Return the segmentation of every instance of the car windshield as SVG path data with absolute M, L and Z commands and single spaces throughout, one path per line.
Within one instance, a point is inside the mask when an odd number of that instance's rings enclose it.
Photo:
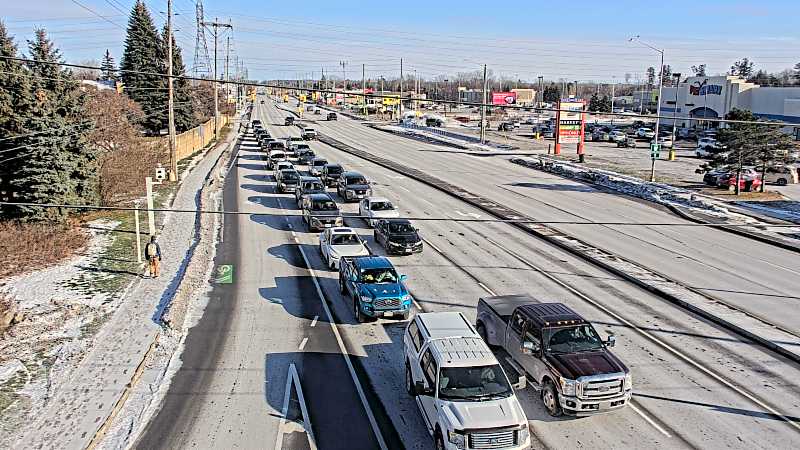
M 303 189 L 305 191 L 321 191 L 325 189 L 323 185 L 319 182 L 311 182 L 304 184 Z
M 466 367 L 445 367 L 441 369 L 439 377 L 439 397 L 443 399 L 460 401 L 490 400 L 496 398 L 505 398 L 512 395 L 512 390 L 499 364 L 490 366 Z
M 389 232 L 397 234 L 409 234 L 415 231 L 411 224 L 407 223 L 393 223 L 389 222 Z
M 394 268 L 374 268 L 370 269 L 361 269 L 361 281 L 368 284 L 397 283 L 399 278 Z
M 333 235 L 332 240 L 332 245 L 356 245 L 361 242 L 356 234 L 352 233 L 353 234 L 337 234 Z
M 311 209 L 318 211 L 334 211 L 338 210 L 337 206 L 335 202 L 331 200 L 318 200 L 311 203 Z
M 293 170 L 283 170 L 281 176 L 281 180 L 286 181 L 295 181 L 299 180 L 299 176 L 297 172 Z
M 327 169 L 327 173 L 332 174 L 340 174 L 342 171 L 342 167 L 338 166 L 328 166 Z
M 391 202 L 385 201 L 378 201 L 380 202 L 375 202 L 371 203 L 370 208 L 373 211 L 384 211 L 393 210 L 394 208 Z
M 548 345 L 546 350 L 550 353 L 556 354 L 561 353 L 570 353 L 599 350 L 603 348 L 602 341 L 593 328 L 587 324 L 566 328 L 558 328 L 549 330 L 549 339 L 547 339 Z
M 315 160 L 313 163 L 314 166 L 323 166 L 327 164 L 327 161 L 323 160 Z
M 367 184 L 366 178 L 362 177 L 354 176 L 356 177 L 348 177 L 345 182 L 349 185 L 354 185 Z

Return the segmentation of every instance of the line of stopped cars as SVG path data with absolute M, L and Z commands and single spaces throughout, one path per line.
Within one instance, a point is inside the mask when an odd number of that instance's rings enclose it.
M 336 188 L 336 197 L 345 202 L 358 202 L 358 217 L 374 228 L 374 240 L 390 254 L 422 253 L 423 243 L 418 231 L 409 220 L 402 218 L 389 198 L 373 196 L 371 183 L 361 174 L 315 155 L 311 149 L 290 149 L 292 141 L 286 139 L 280 149 L 271 138 L 261 139 L 266 133 L 255 119 L 252 126 L 267 154 L 267 166 L 274 171 L 277 191 L 293 193 L 308 231 L 319 231 L 319 247 L 322 259 L 330 269 L 337 270 L 340 293 L 359 323 L 382 318 L 408 320 L 403 339 L 403 353 L 406 391 L 413 397 L 437 449 L 525 449 L 531 446 L 531 433 L 526 415 L 514 391 L 530 388 L 537 392 L 547 414 L 582 416 L 612 411 L 625 407 L 631 400 L 632 384 L 630 370 L 609 350 L 616 343 L 613 334 L 603 341 L 593 325 L 563 303 L 542 302 L 525 294 L 479 298 L 475 324 L 459 312 L 419 312 L 412 317 L 413 298 L 405 284 L 406 276 L 398 273 L 389 258 L 374 254 L 354 228 L 346 226 L 341 210 L 329 188 Z M 307 166 L 304 174 L 296 166 Z

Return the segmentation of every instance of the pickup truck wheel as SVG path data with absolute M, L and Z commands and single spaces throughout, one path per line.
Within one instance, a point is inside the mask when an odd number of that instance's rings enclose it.
M 366 322 L 366 318 L 359 308 L 359 304 L 357 299 L 353 297 L 354 313 L 355 317 L 358 323 L 364 323 Z
M 443 437 L 441 432 L 437 429 L 435 433 L 434 440 L 435 438 L 435 446 L 436 450 L 445 450 L 445 446 Z
M 548 381 L 544 386 L 544 388 L 542 391 L 542 399 L 543 403 L 549 414 L 554 417 L 558 417 L 562 415 L 563 412 L 560 405 L 558 397 L 558 392 L 552 382 Z
M 405 367 L 405 383 L 407 392 L 411 397 L 415 396 L 413 380 L 408 362 L 406 362 Z

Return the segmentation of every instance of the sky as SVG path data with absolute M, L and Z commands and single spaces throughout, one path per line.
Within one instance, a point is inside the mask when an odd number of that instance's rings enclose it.
M 221 72 L 228 37 L 231 43 L 231 61 L 242 59 L 252 80 L 319 78 L 323 70 L 341 79 L 343 67 L 348 79 L 361 79 L 363 66 L 365 78 L 397 77 L 403 57 L 405 73 L 443 80 L 460 72 L 473 72 L 486 64 L 494 75 L 509 79 L 534 80 L 540 75 L 549 80 L 619 82 L 644 78 L 647 66 L 659 66 L 659 53 L 627 39 L 637 34 L 641 41 L 664 51 L 666 63 L 676 72 L 691 74 L 691 65 L 707 64 L 708 74 L 724 74 L 733 62 L 746 56 L 766 71 L 789 69 L 800 61 L 800 31 L 797 26 L 800 9 L 799 1 L 765 0 L 759 2 L 704 0 L 660 2 L 624 1 L 551 2 L 506 0 L 502 4 L 464 0 L 382 2 L 341 0 L 337 1 L 266 2 L 257 0 L 204 0 L 205 20 L 230 21 L 234 31 L 221 33 L 218 62 Z M 22 50 L 36 27 L 45 27 L 69 63 L 100 59 L 107 48 L 120 61 L 127 19 L 135 0 L 3 0 L 1 17 Z M 194 0 L 174 0 L 176 38 L 188 67 L 203 70 L 205 58 L 194 59 L 196 36 Z M 145 0 L 159 28 L 165 23 L 166 0 Z M 210 31 L 206 31 L 209 53 L 214 49 Z

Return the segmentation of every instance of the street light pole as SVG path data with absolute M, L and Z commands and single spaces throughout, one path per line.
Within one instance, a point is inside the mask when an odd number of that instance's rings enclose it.
M 611 126 L 613 127 L 614 114 L 614 110 L 615 90 L 615 80 L 613 76 L 612 78 L 611 93 L 612 93 L 611 100 Z
M 486 64 L 484 64 L 483 73 L 483 81 L 481 113 L 480 136 L 480 143 L 483 144 L 485 143 L 486 129 L 486 114 L 487 92 L 486 93 L 487 85 L 487 69 Z
M 658 146 L 657 139 L 658 140 L 661 111 L 664 68 L 664 49 L 659 49 L 640 40 L 638 35 L 629 39 L 629 43 L 635 41 L 659 53 L 661 58 L 659 74 L 659 88 L 656 117 L 655 136 L 656 146 Z M 655 183 L 655 162 L 656 160 L 654 152 L 651 158 L 651 172 L 650 181 Z M 652 147 L 651 148 L 651 152 L 653 152 Z
M 675 99 L 673 111 L 673 125 L 671 139 L 671 146 L 669 150 L 669 161 L 675 161 L 676 157 L 674 146 L 675 146 L 676 130 L 676 119 L 678 100 L 678 92 L 681 73 L 673 73 L 673 77 L 675 77 Z

